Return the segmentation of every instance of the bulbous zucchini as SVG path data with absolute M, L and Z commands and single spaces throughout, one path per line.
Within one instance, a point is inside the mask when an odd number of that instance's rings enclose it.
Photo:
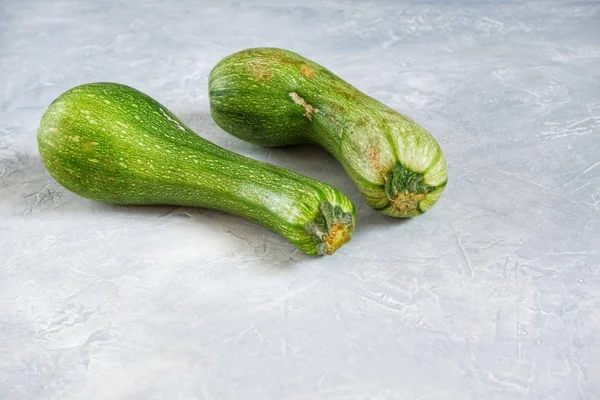
M 90 199 L 117 204 L 163 204 L 205 207 L 239 215 L 254 221 L 282 235 L 307 255 L 331 254 L 350 239 L 355 225 L 354 205 L 341 192 L 326 184 L 282 168 L 250 159 L 226 150 L 199 137 L 166 108 L 148 96 L 131 87 L 114 83 L 94 83 L 76 87 L 60 95 L 49 107 L 42 118 L 38 133 L 38 146 L 45 167 L 59 183 L 74 193 Z
M 440 197 L 447 181 L 446 161 L 438 143 L 425 129 L 412 120 L 361 92 L 323 67 L 293 52 L 275 48 L 257 48 L 240 51 L 225 58 L 212 69 L 209 80 L 209 89 L 211 113 L 216 123 L 226 131 L 246 141 L 267 146 L 282 146 L 303 143 L 312 143 L 320 145 L 333 154 L 343 166 L 371 207 L 385 214 L 396 217 L 409 217 L 418 215 L 431 208 Z

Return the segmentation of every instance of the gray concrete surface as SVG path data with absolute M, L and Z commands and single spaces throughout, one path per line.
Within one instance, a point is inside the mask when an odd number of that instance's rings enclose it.
M 0 399 L 367 399 L 487 399 L 600 400 L 600 4 L 596 1 L 471 1 L 467 2 L 343 1 L 27 1 L 3 0 L 0 23 Z M 54 182 L 42 167 L 36 146 L 36 129 L 43 111 L 54 98 L 72 86 L 93 81 L 115 81 L 134 86 L 166 105 L 202 136 L 229 149 L 319 178 L 343 190 L 357 204 L 358 226 L 353 241 L 330 258 L 308 258 L 295 251 L 285 240 L 245 220 L 213 211 L 168 207 L 121 207 L 99 204 L 73 195 Z M 447 157 L 451 179 L 442 199 L 428 214 L 403 222 L 380 216 L 366 206 L 339 165 L 327 153 L 309 148 L 267 149 L 243 143 L 220 130 L 208 115 L 207 80 L 212 65 L 229 53 L 252 46 L 275 46 L 294 50 L 322 64 L 367 93 L 419 121 L 439 139 Z

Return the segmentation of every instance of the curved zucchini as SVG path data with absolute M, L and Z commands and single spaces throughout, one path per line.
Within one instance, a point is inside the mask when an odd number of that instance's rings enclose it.
M 447 181 L 446 161 L 439 145 L 433 137 L 417 123 L 361 92 L 323 67 L 293 52 L 275 48 L 256 48 L 241 51 L 224 58 L 212 70 L 209 80 L 209 89 L 211 113 L 216 123 L 226 131 L 246 141 L 267 146 L 281 146 L 302 143 L 312 143 L 320 145 L 333 154 L 343 166 L 371 207 L 385 214 L 396 217 L 411 217 L 425 212 L 439 199 Z
M 166 108 L 148 96 L 131 87 L 114 83 L 94 83 L 76 87 L 60 95 L 49 107 L 43 115 L 38 133 L 38 146 L 45 167 L 59 183 L 74 193 L 90 199 L 117 204 L 164 204 L 202 207 L 220 210 L 250 219 L 282 235 L 307 255 L 331 254 L 350 239 L 355 225 L 354 205 L 342 193 L 326 184 L 282 168 L 250 159 L 226 150 L 199 137 Z

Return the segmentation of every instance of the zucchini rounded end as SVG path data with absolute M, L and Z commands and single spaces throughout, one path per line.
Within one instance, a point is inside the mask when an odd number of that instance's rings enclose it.
M 311 234 L 316 245 L 316 251 L 318 255 L 331 255 L 339 248 L 351 239 L 355 226 L 355 217 L 352 211 L 346 213 L 339 205 L 333 206 L 329 201 L 325 201 L 320 205 L 321 215 L 315 220 L 306 225 L 306 231 Z

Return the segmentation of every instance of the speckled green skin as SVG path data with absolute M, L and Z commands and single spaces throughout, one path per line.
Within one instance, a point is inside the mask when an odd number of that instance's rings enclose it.
M 86 198 L 117 204 L 165 204 L 211 208 L 246 217 L 280 234 L 306 254 L 330 254 L 350 239 L 355 223 L 354 205 L 342 193 L 328 185 L 285 169 L 250 159 L 223 149 L 199 137 L 166 108 L 148 96 L 128 86 L 112 83 L 94 83 L 76 87 L 62 94 L 49 107 L 42 118 L 38 134 L 38 146 L 44 164 L 52 176 L 67 189 Z
M 230 55 L 219 62 L 210 74 L 209 87 L 211 114 L 218 125 L 231 134 L 253 143 L 269 146 L 281 146 L 302 143 L 314 143 L 322 146 L 338 159 L 370 205 L 385 214 L 397 217 L 408 217 L 418 215 L 429 209 L 439 199 L 447 181 L 447 170 L 444 156 L 439 145 L 433 137 L 417 123 L 361 92 L 323 67 L 293 52 L 275 48 L 258 48 L 246 50 Z

